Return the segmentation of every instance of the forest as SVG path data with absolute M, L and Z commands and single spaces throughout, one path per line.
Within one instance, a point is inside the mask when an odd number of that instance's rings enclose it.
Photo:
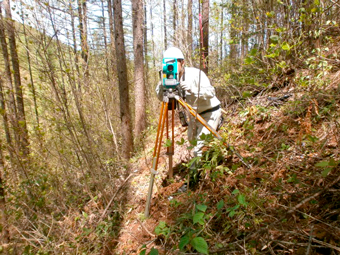
M 53 0 L 0 0 L 0 254 L 152 254 L 296 254 L 301 255 L 340 254 L 340 0 Z M 174 116 L 174 142 L 165 137 L 162 142 L 156 175 L 152 167 L 162 102 L 156 98 L 155 89 L 160 80 L 163 52 L 174 45 L 183 51 L 186 66 L 199 68 L 206 73 L 215 90 L 223 111 L 224 123 L 219 132 L 220 140 L 211 135 L 204 136 L 205 144 L 202 156 L 193 158 L 193 142 L 188 141 L 187 128 L 181 125 L 177 109 Z M 153 189 L 149 213 L 145 213 L 150 185 Z M 174 153 L 171 163 L 167 151 L 173 145 Z M 168 175 L 169 164 L 173 164 L 173 177 Z M 151 186 L 150 177 L 156 178 Z

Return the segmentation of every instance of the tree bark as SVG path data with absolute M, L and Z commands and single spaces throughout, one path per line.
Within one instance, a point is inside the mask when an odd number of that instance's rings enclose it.
M 192 10 L 193 2 L 192 0 L 188 0 L 188 28 L 187 35 L 188 53 L 187 59 L 190 63 L 192 58 L 193 38 L 192 40 L 193 21 Z
M 13 128 L 13 130 L 18 130 L 17 113 L 17 109 L 14 94 L 14 90 L 11 70 L 10 65 L 10 60 L 8 51 L 8 47 L 6 39 L 5 27 L 5 22 L 2 13 L 1 2 L 0 4 L 0 38 L 3 56 L 4 60 L 5 70 L 6 84 L 8 84 L 8 92 L 9 98 L 8 102 L 9 108 L 8 114 L 10 122 Z M 18 148 L 20 147 L 19 142 L 19 140 L 17 132 L 14 132 L 14 137 L 17 149 Z M 5 86 L 3 86 L 3 96 L 4 94 L 5 96 L 6 92 Z M 4 100 L 5 102 L 5 98 L 4 96 Z M 14 149 L 14 147 L 11 148 Z M 12 142 L 11 145 L 12 147 Z
M 146 99 L 145 92 L 144 69 L 143 44 L 143 0 L 133 0 L 132 3 L 133 30 L 134 61 L 134 67 L 135 71 L 134 74 L 135 90 L 134 88 L 135 96 L 135 122 L 134 129 L 135 139 L 139 140 L 143 131 L 145 130 L 146 126 Z
M 209 0 L 203 0 L 202 9 L 202 16 L 203 36 L 203 47 L 202 51 L 204 58 L 205 63 L 205 67 L 203 67 L 203 70 L 207 75 L 209 70 L 209 65 Z
M 114 82 L 116 78 L 115 59 L 116 59 L 115 54 L 115 47 L 114 28 L 114 20 L 113 11 L 112 0 L 108 0 L 108 11 L 109 21 L 110 39 L 110 61 L 112 73 L 112 78 L 110 79 Z
M 80 35 L 81 47 L 81 56 L 84 62 L 84 66 L 83 64 L 84 70 L 84 84 L 88 84 L 89 70 L 88 58 L 89 56 L 89 51 L 87 39 L 87 13 L 86 0 L 78 0 L 78 4 L 79 26 Z
M 13 150 L 12 139 L 10 131 L 8 119 L 7 112 L 3 90 L 3 82 L 0 74 L 0 110 L 1 110 L 0 114 L 1 114 L 3 118 L 3 122 L 6 139 L 7 144 L 9 149 L 8 149 L 10 157 L 10 161 L 13 162 Z
M 167 23 L 166 8 L 166 0 L 163 0 L 163 13 L 164 25 L 163 23 L 164 27 L 164 47 L 166 50 L 168 46 L 167 43 Z
M 173 0 L 173 42 L 174 46 L 178 46 L 178 40 L 176 31 L 177 29 L 178 16 L 177 13 L 177 0 Z
M 122 143 L 122 155 L 125 159 L 129 159 L 133 150 L 133 143 L 131 123 L 130 105 L 129 92 L 129 86 L 127 74 L 127 67 L 126 62 L 125 47 L 123 27 L 122 9 L 121 0 L 113 0 L 114 6 L 113 4 L 115 19 L 114 17 L 115 33 L 115 40 L 116 56 L 120 63 L 117 65 L 117 69 L 119 84 L 120 105 L 120 109 L 121 127 L 123 140 Z
M 105 61 L 106 67 L 107 81 L 110 81 L 110 76 L 109 61 L 108 57 L 107 50 L 108 49 L 106 28 L 105 15 L 104 4 L 104 0 L 101 0 L 102 10 L 102 17 L 103 35 L 105 51 Z
M 0 229 L 1 227 L 0 236 L 0 240 L 1 244 L 8 244 L 10 240 L 10 235 L 8 229 L 7 211 L 6 208 L 5 192 L 3 176 L 3 174 L 5 170 L 5 166 L 3 158 L 2 142 L 0 138 Z
M 147 29 L 147 5 L 146 0 L 144 0 L 144 25 L 143 29 L 144 35 L 144 55 L 145 73 L 145 84 L 148 84 L 149 66 L 148 63 L 148 52 Z M 151 90 L 146 90 L 146 91 L 149 96 L 149 91 Z
M 20 147 L 20 151 L 23 155 L 24 159 L 27 159 L 29 152 L 29 144 L 28 133 L 25 114 L 24 100 L 23 96 L 20 73 L 19 60 L 16 45 L 15 34 L 15 30 L 13 22 L 11 13 L 11 9 L 9 0 L 4 0 L 3 2 L 5 9 L 6 17 L 8 22 L 7 25 L 7 30 L 9 37 L 9 42 L 12 64 L 13 72 L 15 88 L 16 99 L 17 105 L 17 114 L 18 130 L 16 130 L 18 134 Z
M 233 69 L 234 65 L 237 61 L 236 59 L 237 57 L 237 46 L 236 42 L 237 36 L 237 32 L 234 24 L 236 16 L 235 13 L 235 5 L 233 2 L 231 5 L 231 11 L 232 21 L 230 24 L 230 38 L 232 41 L 229 46 L 230 48 L 229 58 L 230 58 L 231 69 Z

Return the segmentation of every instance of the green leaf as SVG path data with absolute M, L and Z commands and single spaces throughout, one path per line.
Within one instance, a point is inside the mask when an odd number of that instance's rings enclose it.
M 142 249 L 140 253 L 138 254 L 141 255 L 145 255 L 146 253 L 146 246 L 145 243 L 142 247 Z
M 165 147 L 170 147 L 172 145 L 172 141 L 169 139 L 167 139 L 165 143 Z
M 228 215 L 229 217 L 233 217 L 236 213 L 236 211 L 232 210 L 234 211 L 230 211 Z
M 193 223 L 195 224 L 199 222 L 201 224 L 203 217 L 204 217 L 204 213 L 203 212 L 199 212 L 195 214 L 193 218 Z
M 271 35 L 270 38 L 271 41 L 274 42 L 278 42 L 279 40 L 279 36 L 277 35 Z
M 289 51 L 291 48 L 288 43 L 284 42 L 281 47 L 283 50 Z
M 82 212 L 84 218 L 87 219 L 88 218 L 88 214 L 86 212 Z
M 157 249 L 153 248 L 152 248 L 149 254 L 150 255 L 159 255 L 159 253 Z
M 251 57 L 246 57 L 244 61 L 245 63 L 245 64 L 249 65 L 253 63 L 254 63 L 253 58 Z
M 217 209 L 220 210 L 224 207 L 224 200 L 220 200 L 217 204 Z
M 270 58 L 274 58 L 278 55 L 275 53 L 271 53 L 273 54 L 265 55 L 265 57 Z
M 238 196 L 238 201 L 241 205 L 246 206 L 247 206 L 247 204 L 245 196 L 246 195 L 240 194 Z
M 321 174 L 323 175 L 321 176 L 325 178 L 332 169 L 333 168 L 327 168 L 323 171 L 322 172 Z
M 183 145 L 185 142 L 184 138 L 181 138 L 181 141 L 177 141 L 176 144 L 181 145 Z
M 180 241 L 179 245 L 179 249 L 182 250 L 183 250 L 186 245 L 189 244 L 190 240 L 189 236 L 185 235 L 187 236 L 183 236 Z
M 252 92 L 248 91 L 244 91 L 242 94 L 242 98 L 247 98 L 252 96 Z
M 195 238 L 191 241 L 191 245 L 199 252 L 204 254 L 208 254 L 208 246 L 205 240 L 201 237 L 197 237 Z
M 234 195 L 239 194 L 239 190 L 237 189 L 236 189 L 231 193 Z
M 257 52 L 257 49 L 255 48 L 253 48 L 250 52 L 249 54 L 252 56 L 255 56 Z
M 207 207 L 207 206 L 203 204 L 199 204 L 195 206 L 197 207 L 196 208 L 201 211 L 204 212 L 206 211 Z
M 329 161 L 323 161 L 318 163 L 314 166 L 319 167 L 325 167 L 329 166 Z

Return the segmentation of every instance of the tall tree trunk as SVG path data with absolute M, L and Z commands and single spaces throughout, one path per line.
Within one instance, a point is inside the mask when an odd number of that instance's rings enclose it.
M 153 13 L 152 11 L 153 7 L 151 3 L 150 5 L 150 12 L 151 28 L 151 32 L 152 48 L 152 55 L 155 56 L 155 50 L 154 35 L 153 17 Z M 155 61 L 155 57 L 153 57 L 153 67 L 154 69 L 156 65 Z
M 176 34 L 178 18 L 177 11 L 177 0 L 173 0 L 173 42 L 174 46 L 179 46 L 178 43 L 177 32 Z
M 115 58 L 116 60 L 115 53 L 115 45 L 114 26 L 114 20 L 113 11 L 112 0 L 108 0 L 108 11 L 109 21 L 110 39 L 110 62 L 112 73 L 111 81 L 114 82 L 116 79 L 116 66 L 115 62 L 116 64 Z
M 27 36 L 25 20 L 25 15 L 23 11 L 23 9 L 21 6 L 21 11 L 23 26 L 23 32 L 25 41 L 27 60 L 30 78 L 30 86 L 33 98 L 34 105 L 34 109 L 36 120 L 36 122 L 38 133 L 40 133 L 40 124 L 38 110 L 36 93 L 35 86 L 33 78 L 33 75 L 31 62 L 31 58 Z M 22 0 L 21 3 L 22 5 Z
M 87 40 L 87 13 L 86 0 L 78 0 L 78 13 L 80 37 L 81 45 L 81 55 L 84 62 L 84 84 L 88 84 L 89 70 L 88 60 L 89 54 L 89 50 Z
M 192 35 L 193 25 L 193 19 L 192 12 L 193 0 L 188 0 L 188 27 L 187 36 L 188 52 L 187 61 L 188 59 L 189 63 L 192 61 L 192 57 L 193 41 Z
M 208 69 L 209 63 L 209 19 L 209 0 L 203 0 L 202 7 L 202 16 L 203 36 L 203 48 L 202 50 L 205 61 L 205 66 L 203 69 L 203 70 L 207 75 L 208 73 L 209 67 Z
M 166 0 L 163 0 L 163 13 L 164 25 L 163 23 L 164 27 L 164 47 L 166 50 L 168 46 L 167 43 L 167 22 L 166 7 Z
M 221 30 L 220 35 L 220 40 L 219 44 L 220 48 L 219 65 L 220 66 L 222 67 L 223 56 L 223 52 L 224 46 L 223 48 L 223 43 L 224 39 L 223 41 L 224 25 L 224 15 L 223 0 L 222 3 L 221 12 L 220 23 L 221 21 L 220 26 Z
M 110 81 L 109 61 L 107 51 L 108 47 L 107 46 L 107 41 L 106 24 L 105 14 L 104 5 L 104 0 L 101 0 L 102 10 L 102 17 L 103 35 L 105 51 L 105 62 L 106 66 L 107 80 Z
M 5 9 L 6 17 L 8 20 L 7 29 L 9 37 L 9 43 L 12 63 L 14 80 L 17 106 L 18 136 L 19 136 L 20 148 L 21 153 L 23 154 L 24 160 L 26 160 L 29 154 L 29 144 L 28 133 L 25 114 L 24 102 L 21 81 L 20 73 L 19 60 L 16 45 L 15 34 L 15 30 L 11 14 L 11 9 L 9 0 L 4 0 L 3 4 Z
M 145 130 L 146 126 L 146 100 L 145 93 L 144 70 L 143 43 L 143 0 L 133 0 L 132 3 L 133 32 L 134 59 L 134 74 L 135 90 L 134 88 L 135 96 L 135 122 L 134 129 L 135 139 L 139 140 L 143 131 Z
M 73 46 L 73 50 L 75 65 L 77 77 L 78 90 L 80 95 L 81 95 L 81 88 L 82 88 L 80 80 L 80 73 L 78 55 L 77 45 L 76 36 L 75 22 L 75 17 L 72 5 L 70 2 L 69 7 L 71 22 L 72 36 Z
M 6 139 L 7 144 L 10 157 L 10 161 L 13 162 L 13 150 L 12 139 L 10 131 L 8 119 L 7 112 L 3 90 L 3 81 L 0 73 L 0 110 L 1 110 L 0 114 L 2 115 L 4 128 Z
M 144 35 L 144 52 L 145 76 L 145 84 L 148 84 L 149 66 L 148 63 L 148 49 L 147 32 L 147 4 L 146 0 L 144 0 L 144 25 L 143 29 Z M 148 91 L 147 89 L 147 93 L 148 95 Z
M 8 89 L 9 98 L 8 102 L 9 106 L 9 112 L 8 110 L 10 122 L 14 130 L 18 130 L 17 113 L 17 109 L 14 94 L 14 89 L 13 85 L 12 74 L 10 66 L 10 60 L 9 56 L 5 30 L 5 22 L 2 13 L 2 3 L 0 3 L 0 38 L 3 57 L 4 61 L 5 69 L 5 74 L 6 78 L 5 83 L 8 84 L 9 90 Z M 17 148 L 21 147 L 19 145 L 19 140 L 17 132 L 14 132 L 15 144 L 16 142 Z M 3 87 L 3 91 L 4 95 L 6 94 L 5 87 L 4 85 Z M 8 145 L 12 146 L 12 143 Z M 11 147 L 12 150 L 15 147 Z
M 243 12 L 242 21 L 242 32 L 241 51 L 241 59 L 244 59 L 248 52 L 248 38 L 249 20 L 249 16 L 247 8 L 247 2 L 246 0 L 242 0 L 243 7 L 242 8 Z
M 232 21 L 230 24 L 230 38 L 232 41 L 230 45 L 229 44 L 230 50 L 229 56 L 231 65 L 230 66 L 230 67 L 232 71 L 235 65 L 233 64 L 237 63 L 237 46 L 236 42 L 237 36 L 237 32 L 235 26 L 235 17 L 236 19 L 235 10 L 235 5 L 233 2 L 231 5 L 231 11 Z
M 10 235 L 8 229 L 7 211 L 6 209 L 5 190 L 4 186 L 5 187 L 3 178 L 3 174 L 5 171 L 5 164 L 3 158 L 2 142 L 0 138 L 0 230 L 1 228 L 0 235 L 0 240 L 1 244 L 8 244 L 10 240 Z
M 120 62 L 117 66 L 118 77 L 119 83 L 120 107 L 121 128 L 122 132 L 123 139 L 122 144 L 122 154 L 125 159 L 129 159 L 133 150 L 133 143 L 131 123 L 130 105 L 129 92 L 129 86 L 127 74 L 127 70 L 125 50 L 124 35 L 123 26 L 122 9 L 121 0 L 114 0 L 113 3 L 115 19 L 114 18 L 115 32 L 115 39 L 116 55 Z

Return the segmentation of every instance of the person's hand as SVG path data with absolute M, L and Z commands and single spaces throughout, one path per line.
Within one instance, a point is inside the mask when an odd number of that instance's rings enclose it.
M 187 83 L 184 82 L 180 84 L 182 90 L 187 91 L 185 92 L 191 93 L 190 87 L 189 87 Z

